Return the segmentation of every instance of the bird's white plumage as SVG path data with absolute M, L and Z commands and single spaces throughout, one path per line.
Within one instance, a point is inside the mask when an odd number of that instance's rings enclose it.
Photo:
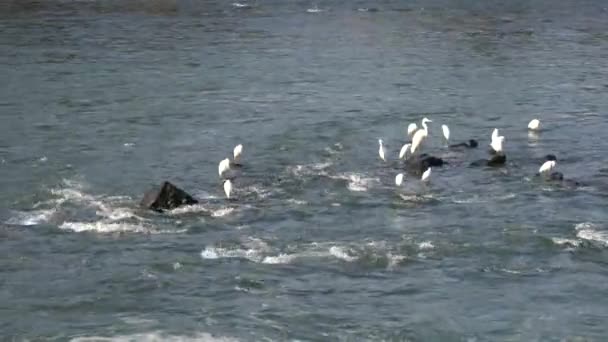
M 384 161 L 386 161 L 385 157 L 385 153 L 382 139 L 380 139 L 378 140 L 379 144 L 379 154 L 380 158 Z
M 233 151 L 233 158 L 236 163 L 239 160 L 243 150 L 243 146 L 244 145 L 240 144 L 236 146 L 235 147 Z
M 432 169 L 431 171 L 431 167 L 429 167 L 422 175 L 421 180 L 424 181 L 428 181 L 431 175 Z
M 499 136 L 497 137 L 492 139 L 492 141 L 490 145 L 495 152 L 500 153 L 504 150 L 503 149 L 504 136 Z
M 410 136 L 415 133 L 418 128 L 416 123 L 411 123 L 408 125 L 407 132 L 408 136 Z
M 433 122 L 425 117 L 422 121 L 422 125 L 423 129 L 417 130 L 412 139 L 412 142 L 410 150 L 412 154 L 416 151 L 422 142 L 428 135 L 428 128 L 426 124 L 428 122 Z
M 499 136 L 499 132 L 497 128 L 494 128 L 494 129 L 491 136 L 491 141 L 490 145 L 493 150 L 498 153 L 502 152 L 504 139 L 504 136 Z
M 447 142 L 449 139 L 450 135 L 450 131 L 448 126 L 444 124 L 440 127 L 442 127 L 443 134 Z
M 552 160 L 548 161 L 547 161 L 540 167 L 539 172 L 540 174 L 551 171 L 556 165 L 556 161 Z
M 228 158 L 226 158 L 219 163 L 218 167 L 218 171 L 220 178 L 223 174 L 223 173 L 230 169 L 230 162 Z
M 223 185 L 224 190 L 226 197 L 226 198 L 230 198 L 231 193 L 232 189 L 232 184 L 230 180 L 226 180 Z
M 395 178 L 395 183 L 397 186 L 401 186 L 403 182 L 404 176 L 404 174 L 403 173 L 399 173 Z
M 408 149 L 411 145 L 410 143 L 406 143 L 408 144 L 404 144 L 400 151 L 399 155 L 399 159 L 403 159 L 404 158 L 406 154 Z
M 533 130 L 539 130 L 540 128 L 540 121 L 538 119 L 534 119 L 530 121 L 528 125 L 528 129 Z

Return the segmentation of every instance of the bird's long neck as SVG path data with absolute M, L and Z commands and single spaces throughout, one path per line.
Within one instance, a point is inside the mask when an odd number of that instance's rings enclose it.
M 425 122 L 424 123 L 423 121 L 422 126 L 426 134 L 427 133 L 428 135 L 428 130 L 427 126 Z

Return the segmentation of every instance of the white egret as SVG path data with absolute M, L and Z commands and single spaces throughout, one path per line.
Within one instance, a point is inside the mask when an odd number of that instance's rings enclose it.
M 540 167 L 539 172 L 541 174 L 550 172 L 556 165 L 556 161 L 554 160 L 548 160 Z
M 422 129 L 416 131 L 414 135 L 412 140 L 412 144 L 410 149 L 412 154 L 413 154 L 418 147 L 419 147 L 422 142 L 428 135 L 428 128 L 426 124 L 428 122 L 432 122 L 432 121 L 425 117 L 422 121 Z
M 228 198 L 229 200 L 232 189 L 232 184 L 230 180 L 226 180 L 223 185 L 224 190 L 226 197 L 227 198 Z
M 528 127 L 529 130 L 536 131 L 540 129 L 540 121 L 538 119 L 534 119 L 529 122 Z
M 408 149 L 411 145 L 410 143 L 406 143 L 408 144 L 404 144 L 400 151 L 399 155 L 399 159 L 403 159 L 404 158 L 406 154 Z
M 379 154 L 380 158 L 384 161 L 386 161 L 385 157 L 385 153 L 382 139 L 380 139 L 378 140 L 379 144 Z
M 395 183 L 397 186 L 401 186 L 403 182 L 404 176 L 404 174 L 403 173 L 399 173 L 395 178 Z
M 429 180 L 431 175 L 431 167 L 430 167 L 422 174 L 421 181 L 423 181 L 424 182 Z
M 502 153 L 503 149 L 504 136 L 499 136 L 497 137 L 492 139 L 492 141 L 490 145 L 495 152 L 498 153 Z
M 222 177 L 223 173 L 230 169 L 230 162 L 228 158 L 226 158 L 219 163 L 218 168 L 218 172 L 220 177 Z
M 440 127 L 442 127 L 443 134 L 446 140 L 447 143 L 449 140 L 450 135 L 450 131 L 447 125 L 444 124 Z
M 233 159 L 235 164 L 238 163 L 239 160 L 243 150 L 243 146 L 244 145 L 240 144 L 236 146 L 235 147 L 233 151 Z
M 503 152 L 502 151 L 502 147 L 504 140 L 504 136 L 498 136 L 499 132 L 497 128 L 494 128 L 494 129 L 491 136 L 491 143 L 490 145 L 493 150 L 497 153 Z
M 408 136 L 410 136 L 415 133 L 418 128 L 416 123 L 411 123 L 408 125 L 407 132 Z

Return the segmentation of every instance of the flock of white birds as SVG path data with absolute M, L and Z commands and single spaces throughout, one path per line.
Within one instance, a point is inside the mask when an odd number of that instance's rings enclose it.
M 407 159 L 408 150 L 412 156 L 416 151 L 420 149 L 422 144 L 428 135 L 428 128 L 427 124 L 433 121 L 425 117 L 422 120 L 420 129 L 416 123 L 410 123 L 407 128 L 407 132 L 408 136 L 412 137 L 411 143 L 404 144 L 399 153 L 399 159 Z M 499 136 L 499 132 L 496 127 L 491 134 L 490 146 L 495 154 L 503 154 L 504 136 Z M 539 169 L 540 174 L 547 174 L 556 167 L 556 160 L 548 160 Z M 540 131 L 540 120 L 534 119 L 529 122 L 528 127 L 530 131 Z M 442 132 L 446 142 L 449 142 L 450 134 L 450 129 L 446 124 L 441 124 Z M 422 174 L 421 181 L 426 182 L 430 179 L 432 168 L 428 167 Z M 382 160 L 386 161 L 384 148 L 382 138 L 379 141 L 379 155 Z M 404 177 L 404 173 L 398 173 L 395 178 L 395 183 L 398 187 L 403 184 Z
M 230 161 L 228 157 L 219 162 L 218 169 L 218 173 L 221 178 L 230 168 Z M 239 165 L 240 158 L 242 154 L 243 150 L 243 144 L 238 144 L 240 145 L 235 146 L 233 150 L 233 165 Z M 223 187 L 226 196 L 229 200 L 232 190 L 232 183 L 229 178 L 224 181 Z
M 425 117 L 421 120 L 421 127 L 419 128 L 416 123 L 410 123 L 407 128 L 407 135 L 412 138 L 411 142 L 404 144 L 400 150 L 399 155 L 399 159 L 407 159 L 407 154 L 414 155 L 416 151 L 420 151 L 423 143 L 428 135 L 428 128 L 427 124 L 433 121 Z M 495 154 L 503 154 L 504 136 L 500 136 L 496 127 L 491 134 L 490 146 Z M 222 179 L 225 173 L 230 170 L 231 162 L 229 158 L 225 158 L 218 164 L 218 174 Z M 556 160 L 548 160 L 542 164 L 539 170 L 539 174 L 547 174 L 556 167 Z M 238 166 L 243 152 L 243 145 L 240 144 L 234 147 L 232 165 Z M 226 198 L 230 198 L 232 190 L 232 183 L 230 179 L 224 179 L 223 186 Z M 386 152 L 383 143 L 383 139 L 378 139 L 379 147 L 378 153 L 381 160 L 386 161 Z M 540 131 L 540 120 L 534 119 L 528 123 L 528 129 L 532 131 Z M 430 180 L 432 170 L 429 166 L 422 174 L 421 181 L 426 182 Z M 442 124 L 442 132 L 446 142 L 449 142 L 450 132 L 448 125 Z M 395 183 L 398 187 L 402 185 L 405 177 L 403 173 L 398 173 L 395 178 Z

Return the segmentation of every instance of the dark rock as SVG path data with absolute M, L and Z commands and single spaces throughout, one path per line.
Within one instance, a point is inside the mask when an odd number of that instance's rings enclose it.
M 422 154 L 413 156 L 406 160 L 406 169 L 407 169 L 416 173 L 422 173 L 430 167 L 438 167 L 442 166 L 447 163 L 443 159 L 426 154 Z
M 564 175 L 560 172 L 555 171 L 547 175 L 543 175 L 545 181 L 546 181 L 562 185 L 563 186 L 573 188 L 578 187 L 583 185 L 578 181 L 571 179 L 564 178 Z M 535 174 L 536 178 L 541 176 L 540 172 Z
M 458 144 L 454 144 L 449 146 L 450 149 L 469 148 L 477 148 L 478 146 L 478 142 L 476 141 L 477 140 L 471 139 L 467 142 L 460 143 Z
M 549 178 L 550 180 L 563 181 L 564 177 L 562 173 L 560 172 L 552 172 L 549 176 Z
M 506 155 L 504 154 L 495 154 L 493 157 L 488 160 L 487 165 L 488 166 L 503 166 L 506 162 Z
M 145 193 L 140 205 L 148 209 L 157 211 L 170 210 L 183 205 L 190 205 L 198 203 L 198 201 L 181 189 L 169 182 L 164 181 L 159 188 L 151 190 Z
M 495 154 L 489 159 L 482 159 L 475 161 L 470 164 L 470 166 L 474 167 L 485 166 L 489 166 L 494 167 L 503 166 L 506 162 L 506 155 L 504 154 Z

